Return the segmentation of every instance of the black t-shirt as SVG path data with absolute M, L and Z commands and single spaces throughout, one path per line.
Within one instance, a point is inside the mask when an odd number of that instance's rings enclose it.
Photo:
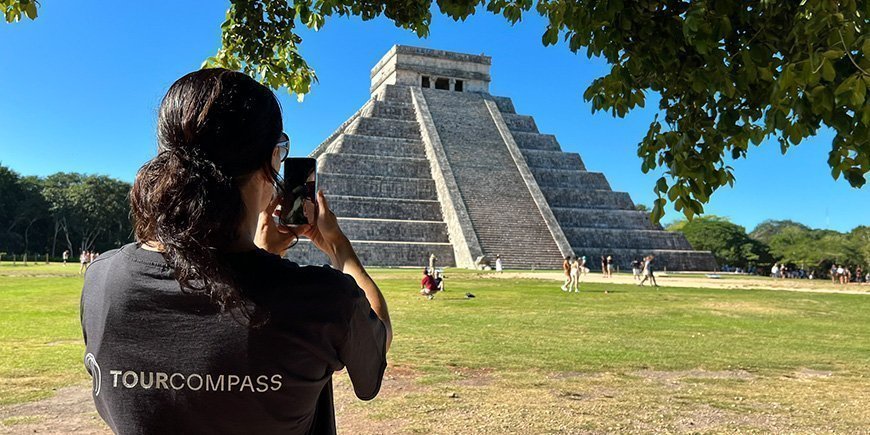
M 161 253 L 142 249 L 133 243 L 105 253 L 92 263 L 86 273 L 81 304 L 81 319 L 86 347 L 85 366 L 93 378 L 93 396 L 100 415 L 116 433 L 335 433 L 335 423 L 331 380 L 333 372 L 346 367 L 357 397 L 367 401 L 378 394 L 386 365 L 386 330 L 353 278 L 329 267 L 301 266 L 260 249 L 228 255 L 240 285 L 253 302 L 253 310 L 270 313 L 268 323 L 255 329 L 244 325 L 238 312 L 221 312 L 207 297 L 181 291 Z

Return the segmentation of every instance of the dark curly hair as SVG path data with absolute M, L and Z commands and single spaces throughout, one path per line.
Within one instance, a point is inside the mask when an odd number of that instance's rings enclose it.
M 130 196 L 135 237 L 138 242 L 156 241 L 163 245 L 162 253 L 183 291 L 208 295 L 223 310 L 239 307 L 246 318 L 252 319 L 231 267 L 221 253 L 241 237 L 239 227 L 246 213 L 240 187 L 258 171 L 264 171 L 275 185 L 280 188 L 279 176 L 272 166 L 273 150 L 283 131 L 280 103 L 271 91 L 245 74 L 215 67 L 192 72 L 177 80 L 169 89 L 160 106 L 158 120 L 158 154 L 138 171 Z

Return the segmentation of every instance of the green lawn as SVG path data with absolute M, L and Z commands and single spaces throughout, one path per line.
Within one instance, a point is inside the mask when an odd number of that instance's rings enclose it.
M 728 290 L 638 287 L 626 285 L 586 284 L 580 294 L 563 293 L 556 282 L 536 279 L 495 279 L 489 274 L 460 270 L 447 270 L 447 291 L 430 302 L 417 295 L 419 270 L 372 270 L 372 274 L 385 292 L 394 320 L 395 337 L 390 356 L 390 366 L 410 372 L 421 391 L 358 409 L 377 419 L 398 416 L 410 397 L 439 403 L 440 387 L 454 386 L 467 373 L 493 373 L 497 390 L 508 395 L 511 389 L 528 387 L 537 392 L 559 389 L 565 386 L 529 383 L 543 374 L 613 374 L 605 388 L 624 388 L 653 401 L 661 391 L 634 379 L 631 374 L 646 371 L 745 371 L 764 383 L 764 391 L 753 391 L 736 378 L 694 385 L 707 393 L 696 400 L 712 406 L 732 396 L 758 397 L 782 390 L 775 403 L 791 403 L 798 411 L 813 404 L 789 397 L 822 387 L 782 381 L 800 371 L 831 372 L 838 383 L 822 385 L 834 394 L 853 388 L 870 390 L 866 374 L 870 368 L 870 297 L 863 295 L 799 293 L 757 290 Z M 77 275 L 78 265 L 12 266 L 4 261 L 0 271 L 0 405 L 45 398 L 56 387 L 88 381 L 81 360 L 83 352 L 78 311 L 82 279 Z M 857 414 L 835 417 L 847 428 L 868 416 L 866 407 Z M 427 417 L 410 417 L 410 431 L 427 430 Z M 475 294 L 475 299 L 465 299 L 466 291 Z M 591 423 L 591 430 L 608 429 Z M 552 430 L 548 425 L 535 429 Z

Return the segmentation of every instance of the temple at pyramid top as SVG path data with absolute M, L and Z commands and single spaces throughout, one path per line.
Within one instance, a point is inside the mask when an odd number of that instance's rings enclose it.
M 517 113 L 511 98 L 489 94 L 491 57 L 396 45 L 371 69 L 371 98 L 310 154 L 318 160 L 318 181 L 343 229 L 366 266 L 425 266 L 433 253 L 438 266 L 474 267 L 500 258 L 507 269 L 559 269 L 565 256 L 586 256 L 588 268 L 599 269 L 602 257 L 612 256 L 614 263 L 626 269 L 632 261 L 648 254 L 656 254 L 658 267 L 673 270 L 714 270 L 716 266 L 711 253 L 693 250 L 682 234 L 665 231 L 635 207 L 627 192 L 614 192 L 603 173 L 588 170 L 578 153 L 564 152 L 554 135 L 540 132 L 532 116 Z M 304 239 L 286 255 L 298 263 L 323 264 L 329 260 Z
M 470 92 L 489 93 L 491 57 L 481 55 L 473 55 L 447 51 L 400 45 L 394 45 L 371 70 L 371 90 L 374 95 L 386 86 L 395 85 L 411 86 L 461 92 Z

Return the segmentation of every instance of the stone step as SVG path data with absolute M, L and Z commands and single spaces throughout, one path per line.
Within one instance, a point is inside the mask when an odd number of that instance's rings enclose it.
M 409 86 L 386 85 L 378 95 L 378 100 L 412 104 L 412 100 Z
M 567 188 L 573 187 L 581 189 L 610 190 L 610 186 L 603 174 L 598 172 L 592 172 L 577 170 L 566 170 L 543 168 L 532 168 L 531 171 L 540 186 L 551 186 Z
M 532 116 L 507 113 L 503 113 L 502 116 L 507 126 L 511 132 L 527 132 L 538 133 L 538 129 Z
M 419 128 L 416 121 L 409 121 L 381 118 L 361 117 L 355 125 L 350 126 L 346 132 L 360 135 L 388 137 L 410 139 L 421 140 Z
M 499 110 L 503 114 L 512 114 L 516 113 L 512 100 L 508 97 L 491 96 L 490 98 L 495 102 Z
M 580 246 L 586 248 L 619 248 L 652 249 L 691 250 L 691 246 L 682 234 L 667 231 L 651 230 L 612 229 L 579 227 L 569 227 L 563 226 L 562 229 L 571 246 Z
M 387 241 L 416 242 L 445 243 L 449 241 L 445 222 L 433 221 L 391 220 L 364 218 L 340 218 L 338 219 L 340 227 L 348 238 L 354 240 Z
M 634 210 L 634 205 L 627 192 L 615 192 L 611 190 L 601 190 L 570 187 L 566 188 L 551 186 L 540 186 L 542 192 L 548 203 L 552 207 L 576 207 L 588 209 L 615 209 Z
M 585 166 L 579 154 L 558 151 L 527 149 L 520 150 L 525 158 L 527 163 L 530 168 L 545 168 L 569 170 L 586 170 Z
M 362 175 L 350 175 L 325 172 L 318 172 L 318 180 L 320 187 L 324 192 L 332 195 L 359 196 L 382 198 L 437 200 L 434 182 L 431 178 L 404 178 Z
M 512 132 L 512 136 L 520 149 L 531 149 L 557 151 L 561 151 L 559 144 L 554 135 L 537 133 L 523 132 Z
M 453 248 L 450 244 L 445 244 L 382 242 L 351 240 L 352 245 L 362 264 L 367 267 L 399 267 L 408 266 L 419 267 L 421 271 L 427 266 L 430 254 L 435 253 L 438 267 L 455 267 Z M 321 252 L 307 239 L 303 239 L 290 249 L 284 257 L 300 264 L 311 265 L 320 265 L 329 263 L 328 257 Z M 408 285 L 415 286 L 416 282 Z
M 647 255 L 654 255 L 653 269 L 655 273 L 661 273 L 666 269 L 670 271 L 713 271 L 717 270 L 715 258 L 707 251 L 649 249 L 623 249 L 589 248 L 579 246 L 572 248 L 577 256 L 587 256 L 586 267 L 596 271 L 601 271 L 601 264 L 600 257 L 609 255 L 613 257 L 614 264 L 618 266 L 621 272 L 631 272 L 631 262 L 635 259 L 641 259 Z
M 408 157 L 413 157 L 426 158 L 425 149 L 421 140 L 368 136 L 353 134 L 343 134 L 338 139 L 338 145 L 341 153 L 346 153 L 361 154 L 383 156 Z
M 655 226 L 650 222 L 648 213 L 634 210 L 595 209 L 574 207 L 551 207 L 554 214 L 561 227 L 605 228 L 614 229 L 637 229 L 658 230 L 662 228 Z
M 321 156 L 318 169 L 323 172 L 347 175 L 364 175 L 409 178 L 424 178 L 431 177 L 431 172 L 428 160 L 414 157 L 394 157 L 354 154 L 346 152 L 325 154 Z
M 413 105 L 396 101 L 382 101 L 376 100 L 373 104 L 372 108 L 368 116 L 381 118 L 412 121 L 416 121 L 416 117 Z
M 363 196 L 349 196 L 326 194 L 329 206 L 337 217 L 388 219 L 401 219 L 431 221 L 439 221 L 443 220 L 439 201 L 435 200 L 423 200 L 390 198 Z

